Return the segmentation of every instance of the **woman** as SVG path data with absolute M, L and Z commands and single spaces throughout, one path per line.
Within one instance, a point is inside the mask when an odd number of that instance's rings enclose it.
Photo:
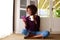
M 27 36 L 28 38 L 30 34 L 33 34 L 32 38 L 33 37 L 46 37 L 50 34 L 49 33 L 48 31 L 40 31 L 40 18 L 37 14 L 36 16 L 37 11 L 37 7 L 34 5 L 31 5 L 27 6 L 27 13 L 30 15 L 27 17 L 22 18 L 24 23 L 25 23 L 25 28 L 22 33 L 25 35 L 25 39 Z

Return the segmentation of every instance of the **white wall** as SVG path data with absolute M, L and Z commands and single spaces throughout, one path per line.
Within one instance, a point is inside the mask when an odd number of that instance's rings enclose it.
M 6 37 L 7 36 L 13 33 L 13 0 L 0 0 L 0 38 Z
M 41 22 L 40 27 L 41 30 L 47 30 L 51 32 L 51 34 L 60 34 L 60 18 L 55 18 L 55 17 L 52 19 L 48 17 L 49 18 L 41 18 Z

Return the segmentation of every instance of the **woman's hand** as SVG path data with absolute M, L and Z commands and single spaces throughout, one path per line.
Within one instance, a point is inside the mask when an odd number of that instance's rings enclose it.
M 26 21 L 26 17 L 24 16 L 22 16 L 22 19 L 25 23 Z
M 22 19 L 26 27 L 26 17 L 24 16 L 22 16 Z

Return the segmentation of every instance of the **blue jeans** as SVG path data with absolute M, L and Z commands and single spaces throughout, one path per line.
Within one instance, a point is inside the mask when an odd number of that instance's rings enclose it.
M 31 32 L 32 34 L 37 35 L 42 35 L 44 37 L 48 37 L 50 33 L 48 32 L 50 31 L 38 31 L 34 32 Z M 29 31 L 25 29 L 22 31 L 22 34 L 27 35 L 25 36 L 29 35 L 29 32 L 31 31 Z

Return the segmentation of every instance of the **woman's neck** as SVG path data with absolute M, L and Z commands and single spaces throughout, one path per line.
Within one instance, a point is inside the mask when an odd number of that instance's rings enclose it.
M 34 15 L 29 15 L 32 16 L 36 16 Z

